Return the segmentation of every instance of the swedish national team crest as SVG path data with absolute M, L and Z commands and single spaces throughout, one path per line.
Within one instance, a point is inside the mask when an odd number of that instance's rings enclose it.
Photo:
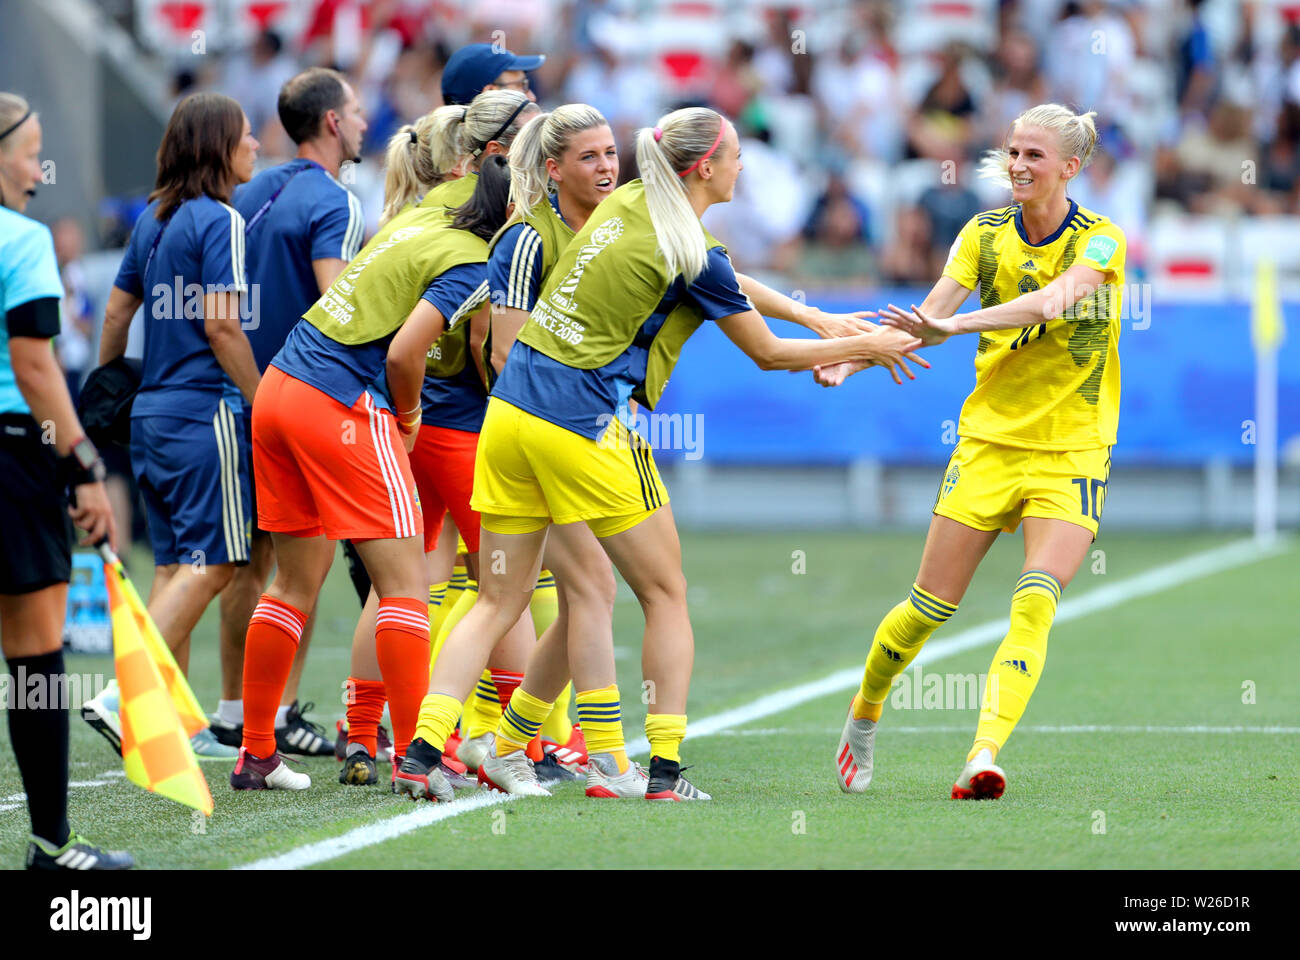
M 954 464 L 945 475 L 942 488 L 942 496 L 947 496 L 952 490 L 960 479 L 960 472 L 958 466 Z

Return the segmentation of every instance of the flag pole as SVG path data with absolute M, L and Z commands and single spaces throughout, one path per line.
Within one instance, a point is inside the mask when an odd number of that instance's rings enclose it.
M 1255 429 L 1254 476 L 1254 533 L 1256 541 L 1262 546 L 1270 545 L 1277 537 L 1278 496 L 1277 455 L 1278 421 L 1278 351 L 1284 335 L 1284 329 L 1277 287 L 1275 264 L 1270 259 L 1257 262 L 1252 315 L 1252 338 L 1255 355 Z

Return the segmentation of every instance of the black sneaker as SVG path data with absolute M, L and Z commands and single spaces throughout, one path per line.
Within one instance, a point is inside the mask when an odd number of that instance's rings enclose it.
M 548 785 L 575 781 L 582 779 L 577 774 L 570 771 L 561 765 L 553 753 L 547 753 L 542 760 L 534 763 L 534 771 L 539 782 Z
M 375 761 L 363 747 L 357 744 L 357 748 L 345 757 L 338 779 L 341 784 L 360 785 L 372 785 L 378 782 L 378 776 Z
M 304 714 L 314 709 L 316 704 L 309 702 L 300 708 L 296 699 L 288 709 L 286 726 L 275 731 L 277 748 L 280 753 L 310 756 L 324 756 L 335 752 L 335 743 L 326 737 L 324 727 L 305 719 Z
M 649 777 L 645 797 L 649 800 L 685 801 L 690 800 L 712 800 L 711 796 L 695 787 L 681 775 L 682 769 L 678 763 L 655 756 L 651 759 Z
M 227 723 L 214 714 L 208 716 L 209 727 L 216 740 L 221 744 L 238 748 L 242 746 L 243 724 L 236 725 Z
M 64 870 L 127 870 L 135 867 L 135 862 L 131 854 L 121 851 L 105 851 L 95 846 L 82 837 L 73 833 L 62 847 L 55 847 L 52 843 L 31 835 L 27 851 L 26 866 L 29 870 L 59 871 Z

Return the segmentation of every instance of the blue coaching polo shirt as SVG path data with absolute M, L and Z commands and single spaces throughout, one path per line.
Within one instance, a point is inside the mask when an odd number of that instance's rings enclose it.
M 30 414 L 30 408 L 17 386 L 10 356 L 7 314 L 10 309 L 35 300 L 49 298 L 62 299 L 64 291 L 59 277 L 51 232 L 46 226 L 6 207 L 0 207 L 0 414 Z
M 488 397 L 473 356 L 467 356 L 462 370 L 449 377 L 425 376 L 422 388 L 422 423 L 447 428 L 477 433 L 481 431 Z M 462 264 L 445 272 L 431 283 L 421 298 L 439 310 L 449 330 L 483 304 L 487 296 L 487 263 Z
M 264 171 L 236 189 L 232 202 L 245 221 L 251 317 L 245 328 L 260 372 L 264 372 L 299 320 L 321 295 L 312 265 L 314 260 L 339 259 L 348 262 L 356 256 L 364 239 L 365 223 L 360 200 L 313 160 L 298 158 Z
M 238 409 L 238 392 L 217 361 L 204 330 L 203 297 L 209 293 L 227 291 L 246 292 L 244 219 L 234 208 L 204 195 L 184 201 L 164 225 L 155 216 L 159 201 L 151 202 L 137 220 L 114 285 L 125 292 L 143 298 L 145 333 L 141 386 L 132 407 L 132 418 L 160 415 L 210 423 L 223 395 Z

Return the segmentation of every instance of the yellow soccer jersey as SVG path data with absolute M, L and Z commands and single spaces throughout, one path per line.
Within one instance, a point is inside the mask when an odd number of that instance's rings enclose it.
M 1026 241 L 1018 204 L 979 214 L 964 226 L 951 251 L 944 273 L 968 289 L 980 288 L 981 308 L 1003 303 L 1045 286 L 1077 262 L 1087 263 L 1105 275 L 1105 284 L 1054 320 L 1022 329 L 981 333 L 975 358 L 976 386 L 963 405 L 959 434 L 1009 446 L 1054 450 L 1080 450 L 1113 445 L 1116 438 L 1120 390 L 1118 351 L 1126 243 L 1123 232 L 1109 220 L 1072 202 L 1062 227 L 1038 245 Z

